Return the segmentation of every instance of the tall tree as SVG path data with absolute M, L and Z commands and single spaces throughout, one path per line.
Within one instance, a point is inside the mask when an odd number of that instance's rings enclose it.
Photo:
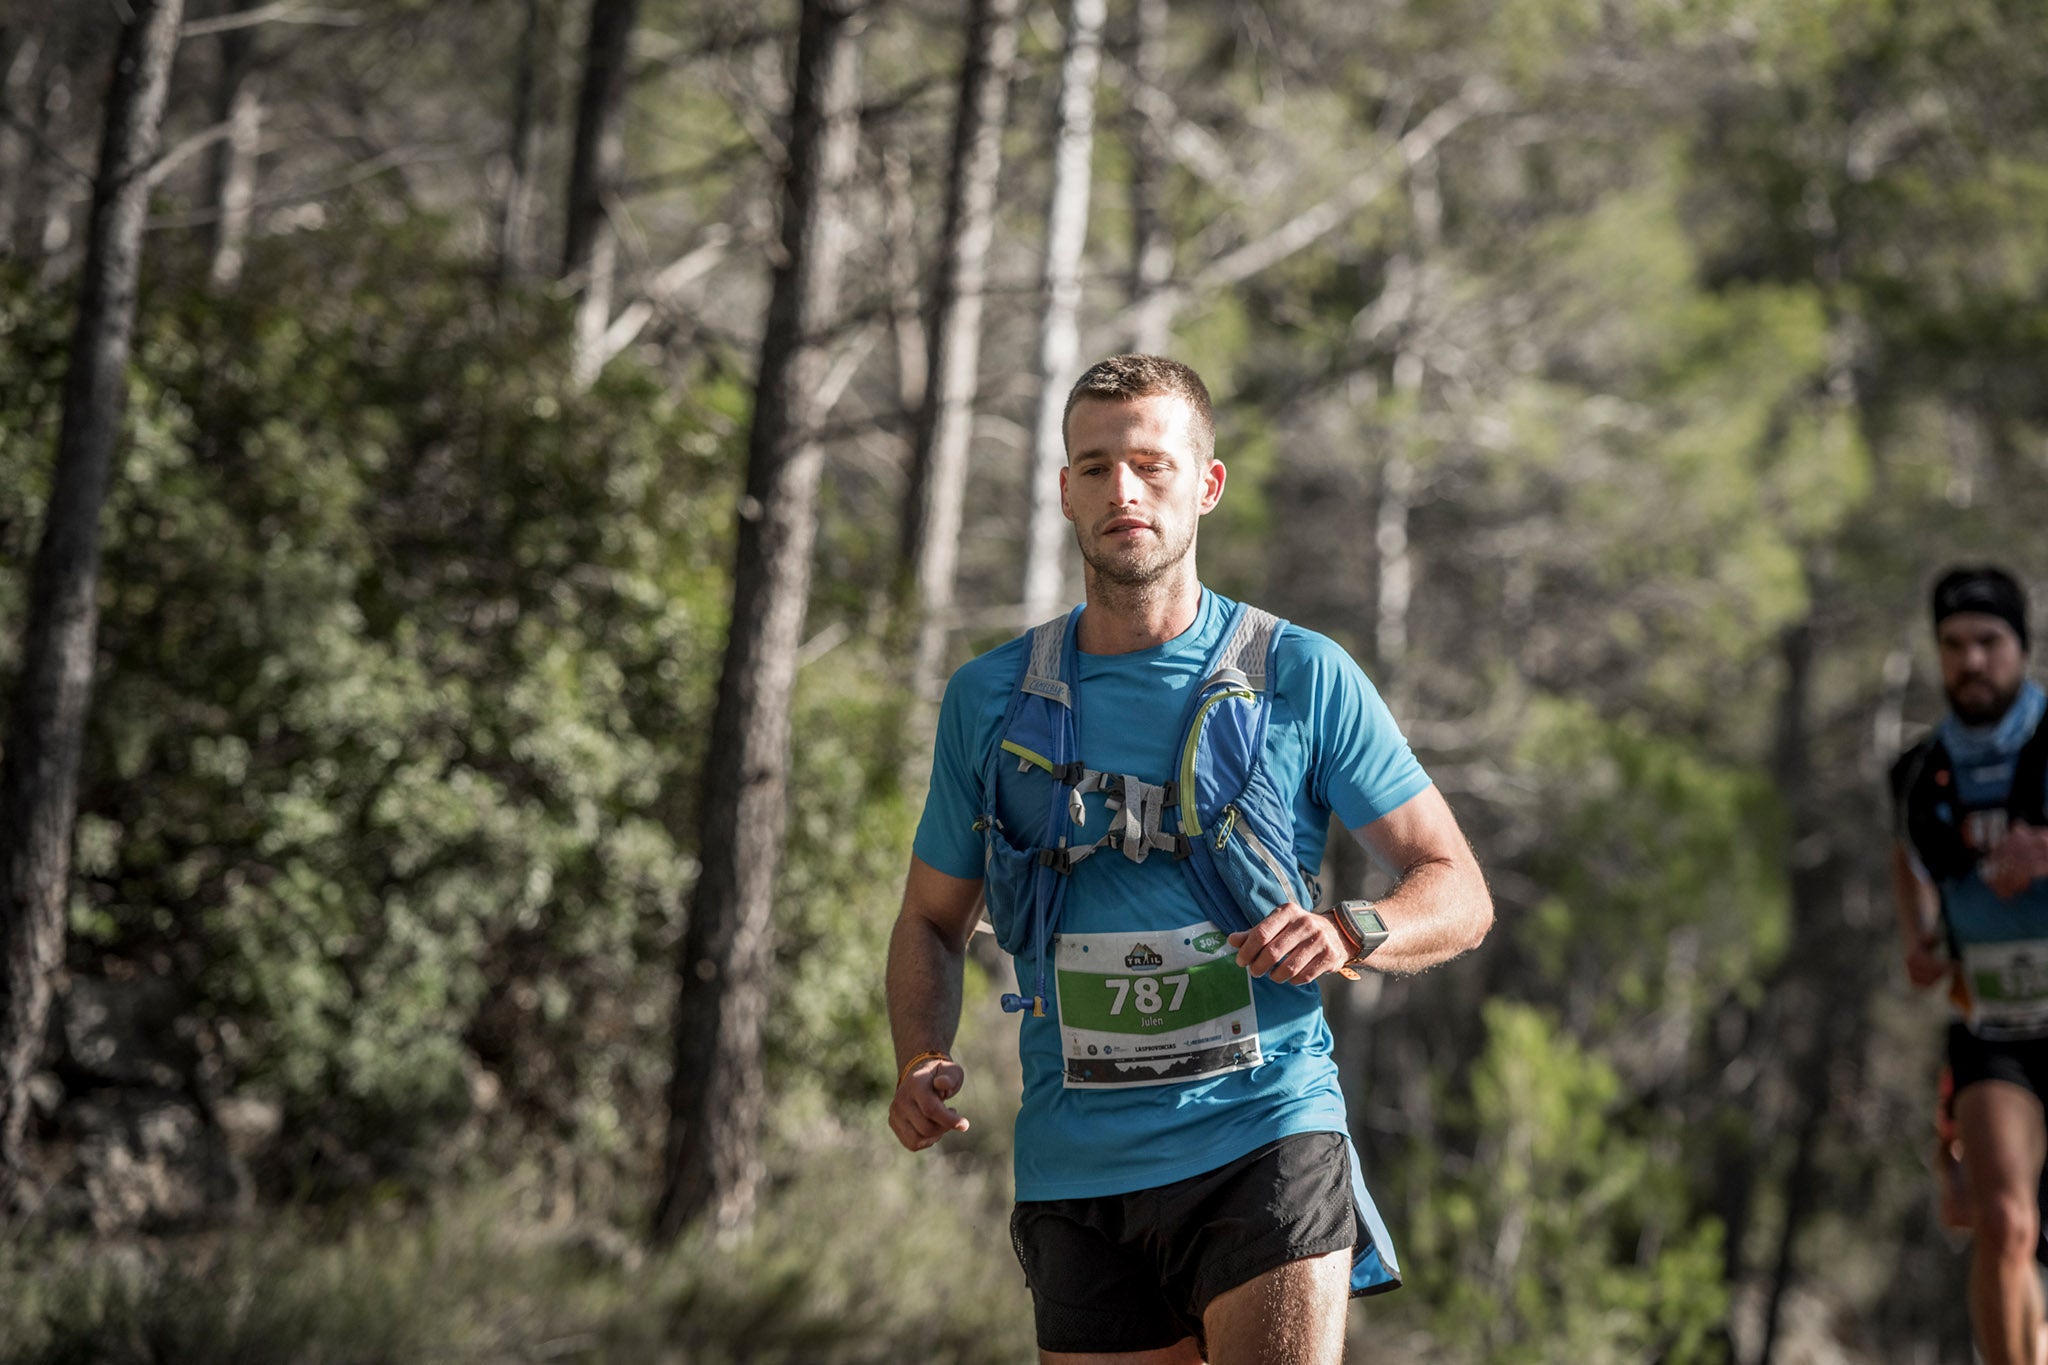
M 30 1078 L 45 1038 L 54 972 L 61 963 L 80 755 L 93 681 L 102 508 L 123 410 L 148 190 L 146 174 L 156 150 L 184 0 L 134 0 L 120 35 L 106 110 L 46 524 L 32 570 L 22 665 L 0 770 L 0 998 L 0 1208 L 19 1197 Z
M 226 125 L 227 132 L 211 149 L 208 178 L 214 217 L 208 233 L 209 277 L 216 285 L 232 285 L 240 278 L 253 211 L 263 109 L 261 88 L 254 71 L 255 41 L 252 27 L 238 25 L 219 34 L 220 61 L 213 110 L 216 121 Z M 238 15 L 254 9 L 260 0 L 235 0 L 231 12 Z
M 1171 340 L 1168 311 L 1153 304 L 1171 278 L 1174 261 L 1174 238 L 1161 206 L 1162 180 L 1171 162 L 1162 89 L 1167 0 L 1133 0 L 1129 62 L 1134 90 L 1123 111 L 1130 159 L 1129 192 L 1133 248 L 1127 294 L 1131 303 L 1129 349 L 1139 353 L 1161 353 Z
M 664 1188 L 654 1220 L 654 1238 L 666 1243 L 707 1213 L 726 1228 L 750 1219 L 760 1172 L 756 1141 L 763 1112 L 762 1041 L 769 996 L 775 886 L 782 859 L 792 695 L 817 527 L 816 494 L 822 462 L 823 381 L 830 366 L 827 331 L 833 323 L 850 227 L 845 199 L 856 170 L 859 103 L 859 33 L 866 20 L 862 0 L 803 0 L 796 70 L 794 112 L 782 209 L 781 249 L 763 342 L 749 442 L 747 484 L 738 525 L 731 629 L 704 772 L 699 841 L 701 865 L 681 950 Z
M 907 613 L 915 623 L 914 677 L 922 688 L 935 676 L 943 652 L 948 614 L 952 606 L 978 368 L 983 300 L 1009 86 L 1016 53 L 1018 0 L 973 0 L 953 138 L 939 267 L 933 293 L 926 388 L 908 480 L 902 558 Z
M 577 380 L 587 383 L 601 365 L 602 338 L 610 319 L 618 238 L 610 222 L 623 167 L 623 117 L 632 34 L 637 22 L 640 0 L 592 0 L 582 85 L 579 95 L 567 200 L 562 277 L 579 289 L 575 326 Z
M 523 17 L 515 57 L 503 195 L 498 206 L 498 280 L 501 286 L 518 271 L 525 249 L 524 234 L 531 195 L 532 159 L 535 128 L 535 106 L 540 66 L 543 17 L 542 0 L 524 0 Z
M 1066 543 L 1057 491 L 1058 470 L 1064 462 L 1063 414 L 1066 391 L 1076 377 L 1082 256 L 1088 221 L 1095 99 L 1105 7 L 1103 0 L 1072 0 L 1060 76 L 1051 192 L 1042 280 L 1045 298 L 1037 356 L 1038 397 L 1033 422 L 1027 487 L 1030 495 L 1023 591 L 1026 619 L 1037 621 L 1058 608 L 1064 584 L 1062 552 Z

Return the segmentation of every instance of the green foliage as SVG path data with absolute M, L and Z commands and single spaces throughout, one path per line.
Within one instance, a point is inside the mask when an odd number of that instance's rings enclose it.
M 1532 871 L 1549 893 L 1529 926 L 1528 945 L 1542 965 L 1542 979 L 1575 998 L 1596 982 L 1594 1015 L 1605 1030 L 1626 1035 L 1658 1003 L 1684 1000 L 1703 985 L 1706 998 L 1746 993 L 1783 950 L 1789 930 L 1782 806 L 1766 776 L 1752 769 L 1715 762 L 1682 738 L 1655 734 L 1637 719 L 1604 717 L 1587 705 L 1549 700 L 1532 707 L 1517 763 L 1546 798 L 1552 816 L 1550 841 Z M 1698 947 L 1697 961 L 1674 969 L 1670 947 L 1677 933 Z M 1675 969 L 1704 980 L 1673 981 Z
M 450 260 L 436 228 L 350 222 L 306 243 L 259 252 L 245 289 L 231 295 L 158 295 L 139 336 L 129 452 L 109 503 L 101 633 L 104 661 L 88 756 L 83 889 L 72 918 L 82 937 L 116 956 L 172 947 L 233 1045 L 235 1075 L 284 1099 L 292 1132 L 338 1136 L 352 1150 L 431 1144 L 469 1112 L 479 1069 L 495 1071 L 517 1110 L 600 1156 L 617 1150 L 625 1105 L 647 1106 L 666 1070 L 660 1036 L 671 989 L 666 962 L 691 864 L 675 840 L 706 721 L 719 637 L 739 395 L 714 373 L 680 394 L 621 364 L 587 395 L 567 389 L 554 311 L 516 297 L 494 313 L 482 281 Z M 28 438 L 6 441 L 6 463 L 31 469 L 40 453 Z M 34 407 L 7 431 L 45 433 Z
M 879 972 L 898 905 L 916 812 L 901 789 L 890 749 L 902 701 L 873 643 L 842 646 L 801 673 L 795 726 L 804 739 L 793 758 L 792 818 L 778 898 L 787 911 L 779 919 L 776 1028 L 771 1036 L 771 1061 L 784 1087 L 815 1087 L 842 1105 L 875 1107 L 885 1103 L 895 1075 Z
M 830 1365 L 940 1359 L 982 1365 L 1034 1360 L 1024 1280 L 1000 1231 L 1007 1197 L 987 1175 L 936 1154 L 914 1159 L 861 1143 L 819 1143 L 813 1135 L 802 1176 L 770 1190 L 754 1233 L 742 1241 L 699 1236 L 664 1257 L 643 1257 L 626 1233 L 603 1223 L 564 1224 L 541 1215 L 545 1193 L 529 1179 L 509 1179 L 494 1190 L 439 1198 L 409 1217 L 375 1204 L 344 1217 L 283 1213 L 263 1228 L 131 1248 L 63 1238 L 11 1243 L 0 1255 L 0 1353 L 17 1365 L 201 1365 L 301 1361 L 316 1365 L 386 1365 L 419 1360 L 560 1358 L 624 1363 L 666 1359 Z
M 1499 1001 L 1486 1007 L 1487 1046 L 1470 1073 L 1469 1093 L 1454 1097 L 1449 1108 L 1470 1157 L 1421 1149 L 1414 1186 L 1431 1194 L 1415 1206 L 1404 1259 L 1435 1336 L 1466 1358 L 1497 1362 L 1706 1362 L 1720 1359 L 1714 1334 L 1728 1307 L 1720 1275 L 1720 1227 L 1692 1213 L 1682 1171 L 1673 1160 L 1683 1136 L 1630 1113 L 1613 1069 L 1578 1046 L 1540 1011 Z

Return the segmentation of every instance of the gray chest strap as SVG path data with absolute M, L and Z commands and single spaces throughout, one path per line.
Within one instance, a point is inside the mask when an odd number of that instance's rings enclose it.
M 1074 764 L 1054 773 L 1055 779 L 1069 784 L 1069 814 L 1078 836 L 1087 823 L 1083 795 L 1094 790 L 1104 792 L 1114 816 L 1104 834 L 1088 843 L 1076 840 L 1065 849 L 1047 851 L 1055 865 L 1066 871 L 1104 846 L 1115 844 L 1129 861 L 1142 862 L 1156 849 L 1184 857 L 1186 839 L 1163 828 L 1164 812 L 1178 801 L 1177 783 L 1150 784 L 1132 775 L 1108 773 Z M 1246 607 L 1204 688 L 1225 680 L 1262 692 L 1267 685 L 1266 666 L 1278 618 L 1256 607 Z M 1068 617 L 1062 615 L 1033 628 L 1030 663 L 1021 688 L 1072 710 L 1073 700 L 1067 684 L 1062 680 Z M 1033 765 L 1020 760 L 1020 772 Z

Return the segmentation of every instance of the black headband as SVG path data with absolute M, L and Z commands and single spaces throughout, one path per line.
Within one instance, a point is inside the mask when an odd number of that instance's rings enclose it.
M 2005 621 L 2015 633 L 2022 651 L 2029 649 L 2025 594 L 2013 576 L 1997 568 L 1957 568 L 1944 575 L 1935 587 L 1932 600 L 1933 620 L 1937 630 L 1943 620 L 1960 613 L 1975 613 L 1993 616 Z

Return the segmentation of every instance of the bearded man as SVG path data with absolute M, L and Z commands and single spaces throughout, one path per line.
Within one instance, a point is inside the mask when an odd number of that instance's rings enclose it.
M 1960 567 L 1941 576 L 1932 597 L 1935 636 L 1949 713 L 1932 734 L 1901 757 L 1891 772 L 1898 817 L 1892 874 L 1908 978 L 1918 988 L 1949 980 L 1956 1013 L 1946 1039 L 1972 1242 L 1969 1307 L 1978 1348 L 1988 1365 L 2042 1365 L 2043 1298 L 2035 1260 L 2040 1240 L 2040 1183 L 2048 1140 L 2042 1107 L 2048 1088 L 2048 729 L 2041 726 L 2048 699 L 2026 675 L 2029 645 L 2026 597 L 2014 576 L 1996 567 Z

